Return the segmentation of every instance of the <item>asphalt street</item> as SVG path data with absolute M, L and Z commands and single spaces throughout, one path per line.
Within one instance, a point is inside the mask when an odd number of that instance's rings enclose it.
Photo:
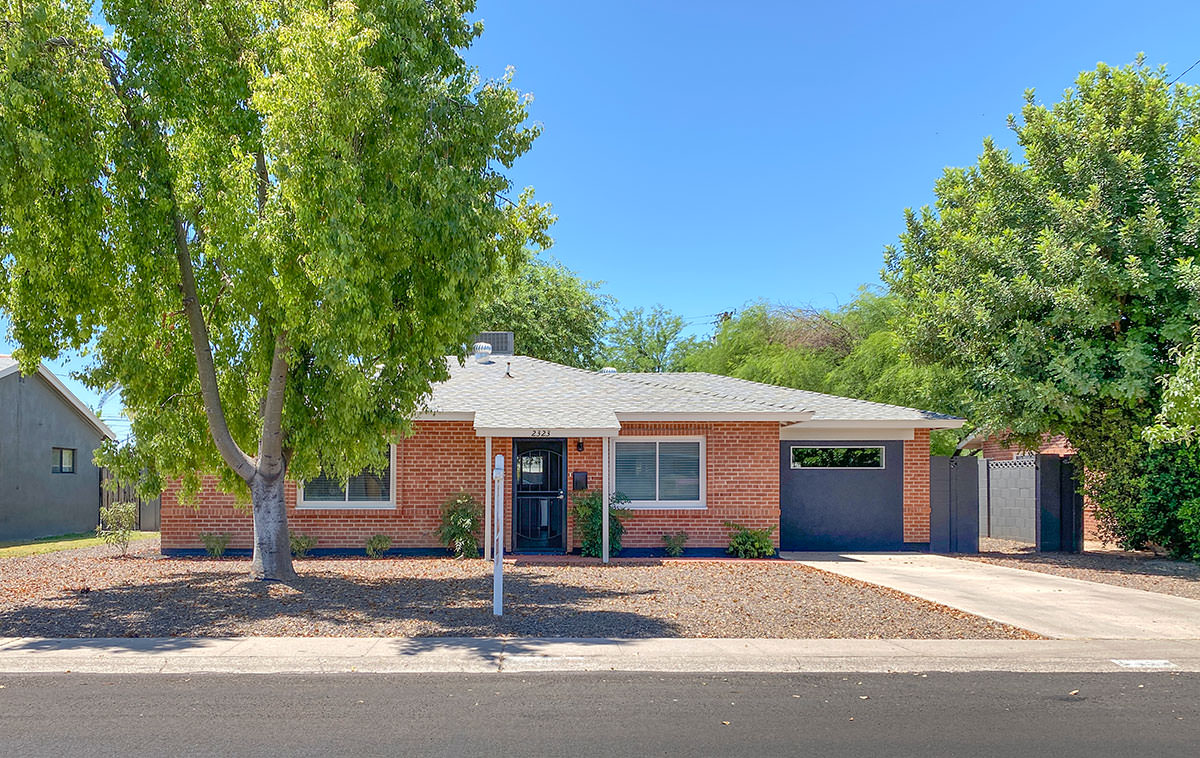
M 46 674 L 0 676 L 0 756 L 180 755 L 525 756 L 705 756 L 800 755 L 823 756 L 1057 756 L 1195 755 L 1200 747 L 1200 675 L 1187 673 L 1027 674 L 977 672 L 913 674 L 645 674 L 543 673 L 539 674 L 139 675 Z

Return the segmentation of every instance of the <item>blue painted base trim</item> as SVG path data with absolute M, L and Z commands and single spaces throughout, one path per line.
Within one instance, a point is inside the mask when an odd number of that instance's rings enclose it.
M 444 548 L 391 548 L 384 555 L 388 557 L 451 557 L 450 553 Z M 340 557 L 349 556 L 366 557 L 365 548 L 315 548 L 309 552 L 309 557 Z M 162 555 L 170 557 L 208 557 L 205 549 L 183 549 L 175 548 L 161 550 Z M 252 549 L 230 549 L 225 552 L 225 557 L 252 557 Z
M 617 557 L 624 558 L 663 558 L 668 557 L 664 548 L 623 548 Z M 731 558 L 724 548 L 718 547 L 711 548 L 685 548 L 681 558 Z

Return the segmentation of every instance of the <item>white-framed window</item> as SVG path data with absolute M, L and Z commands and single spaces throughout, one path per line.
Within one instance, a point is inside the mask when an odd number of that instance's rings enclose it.
M 613 491 L 624 495 L 630 502 L 621 507 L 651 509 L 705 509 L 705 483 L 706 469 L 704 436 L 682 437 L 630 437 L 613 440 Z
M 386 468 L 382 471 L 372 471 L 368 469 L 350 478 L 344 488 L 339 480 L 321 475 L 309 481 L 297 483 L 297 509 L 395 509 L 395 446 L 389 446 Z
M 792 469 L 839 469 L 880 470 L 885 468 L 885 448 L 881 446 L 796 445 L 790 448 L 790 465 Z

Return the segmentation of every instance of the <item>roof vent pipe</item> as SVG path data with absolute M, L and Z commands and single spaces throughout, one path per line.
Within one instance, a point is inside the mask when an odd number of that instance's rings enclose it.
M 599 370 L 599 373 L 604 374 L 613 374 L 617 373 L 617 368 L 610 366 L 605 366 Z
M 492 344 L 480 341 L 473 344 L 473 351 L 475 359 L 478 363 L 483 364 L 490 363 L 490 358 L 492 351 Z

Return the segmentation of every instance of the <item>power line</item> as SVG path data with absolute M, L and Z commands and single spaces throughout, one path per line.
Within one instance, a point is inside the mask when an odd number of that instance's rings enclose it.
M 1175 83 L 1181 78 L 1193 69 L 1198 65 L 1200 65 L 1200 59 L 1197 59 L 1194 63 L 1173 79 L 1169 82 L 1167 86 L 1170 87 Z

